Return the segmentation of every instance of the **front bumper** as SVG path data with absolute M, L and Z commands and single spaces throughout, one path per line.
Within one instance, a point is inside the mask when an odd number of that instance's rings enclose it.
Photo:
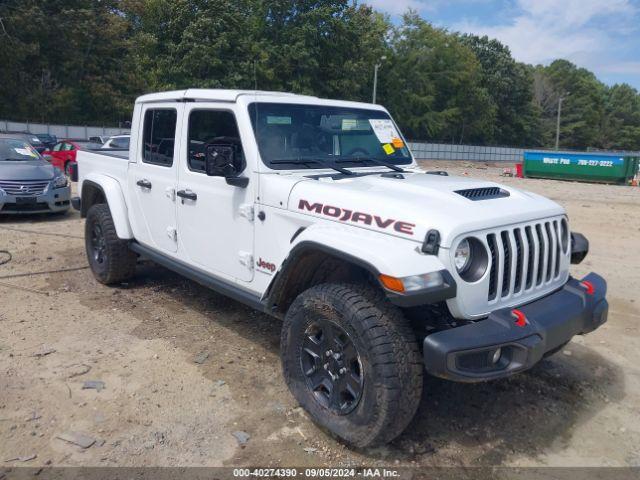
M 531 368 L 547 354 L 560 347 L 575 335 L 589 333 L 607 321 L 608 304 L 605 298 L 607 285 L 605 279 L 594 273 L 590 273 L 581 281 L 572 278 L 559 290 L 540 299 L 516 308 L 526 319 L 516 317 L 513 307 L 492 312 L 487 319 L 463 326 L 428 335 L 423 342 L 423 352 L 426 369 L 432 375 L 450 380 L 464 382 L 475 382 L 505 377 Z M 588 294 L 586 284 L 593 286 L 593 292 Z
M 9 195 L 0 191 L 0 214 L 14 214 L 37 213 L 58 212 L 67 211 L 70 207 L 71 188 L 68 186 L 60 188 L 48 188 L 40 195 L 25 200 L 25 197 Z

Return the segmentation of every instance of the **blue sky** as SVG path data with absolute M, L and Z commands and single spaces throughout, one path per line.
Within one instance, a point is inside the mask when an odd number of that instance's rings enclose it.
M 610 84 L 626 82 L 640 90 L 640 0 L 400 0 L 360 0 L 386 13 L 395 21 L 399 20 L 401 14 L 409 8 L 417 10 L 421 16 L 435 25 L 452 31 L 469 32 L 496 38 L 508 45 L 517 60 L 533 64 L 547 64 L 557 58 L 565 58 L 594 72 L 601 81 Z

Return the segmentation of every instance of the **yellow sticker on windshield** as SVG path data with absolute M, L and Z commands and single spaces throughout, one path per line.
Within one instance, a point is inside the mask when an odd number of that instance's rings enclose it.
M 382 147 L 386 154 L 389 155 L 393 154 L 395 151 L 394 147 L 390 144 L 386 143 L 388 144 L 384 144 Z

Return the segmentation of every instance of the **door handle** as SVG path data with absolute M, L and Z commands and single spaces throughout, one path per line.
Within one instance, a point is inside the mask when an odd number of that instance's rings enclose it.
M 182 198 L 184 203 L 184 199 L 195 201 L 197 200 L 197 194 L 194 192 L 188 189 L 184 190 L 180 190 L 176 192 L 177 196 Z
M 150 189 L 152 188 L 152 186 L 151 182 L 145 179 L 141 179 L 136 182 L 137 185 L 143 188 Z

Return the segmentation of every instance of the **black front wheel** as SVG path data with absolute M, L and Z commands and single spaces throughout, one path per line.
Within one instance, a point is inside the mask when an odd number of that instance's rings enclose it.
M 344 415 L 350 413 L 357 405 L 362 395 L 364 384 L 364 377 L 361 358 L 354 343 L 345 329 L 333 321 L 325 319 L 317 319 L 311 322 L 304 333 L 301 346 L 301 365 L 308 387 L 319 404 L 338 415 Z
M 289 388 L 296 399 L 318 425 L 345 442 L 356 447 L 367 447 L 387 443 L 402 433 L 414 416 L 421 398 L 423 367 L 413 330 L 398 308 L 391 304 L 379 290 L 365 285 L 335 284 L 322 284 L 309 289 L 296 298 L 285 316 L 281 339 L 281 351 L 284 377 Z
M 137 259 L 136 254 L 129 249 L 126 241 L 118 238 L 108 205 L 104 204 L 97 204 L 90 207 L 88 211 L 85 226 L 85 244 L 88 262 L 95 278 L 103 284 L 111 284 L 121 282 L 134 275 Z

